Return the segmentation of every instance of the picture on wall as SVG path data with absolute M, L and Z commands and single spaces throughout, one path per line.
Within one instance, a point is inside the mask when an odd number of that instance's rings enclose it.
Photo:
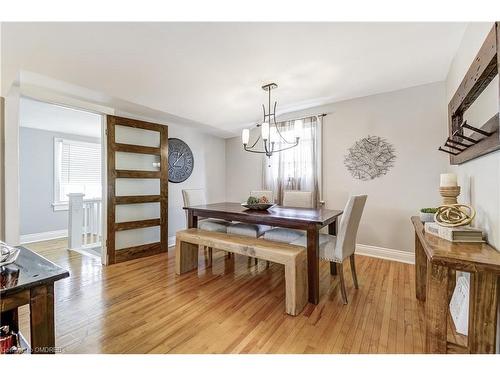
M 368 135 L 367 137 L 362 138 L 354 143 L 348 150 L 344 158 L 344 164 L 353 177 L 365 181 L 372 180 L 383 175 L 387 174 L 389 170 L 393 167 L 396 157 L 394 146 L 381 137 Z

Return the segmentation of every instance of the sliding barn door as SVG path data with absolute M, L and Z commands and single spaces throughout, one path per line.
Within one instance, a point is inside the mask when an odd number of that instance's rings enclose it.
M 168 127 L 163 125 L 113 116 L 107 116 L 107 176 L 108 180 L 107 215 L 107 250 L 108 264 L 118 263 L 129 260 L 152 255 L 167 251 L 168 231 Z

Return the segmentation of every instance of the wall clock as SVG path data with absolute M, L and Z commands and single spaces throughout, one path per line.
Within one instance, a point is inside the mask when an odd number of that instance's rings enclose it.
M 192 173 L 194 165 L 193 153 L 187 144 L 183 141 L 177 138 L 169 138 L 168 147 L 168 178 L 170 182 L 177 183 L 185 181 Z

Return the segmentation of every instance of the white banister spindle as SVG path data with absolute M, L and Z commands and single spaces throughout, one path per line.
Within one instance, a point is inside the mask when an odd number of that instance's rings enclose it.
M 68 193 L 69 201 L 68 228 L 68 245 L 70 249 L 81 249 L 82 245 L 82 237 L 84 222 L 84 212 L 83 201 L 84 193 Z
M 102 227 L 101 223 L 102 217 L 102 204 L 100 200 L 98 203 L 98 215 L 97 213 L 98 221 L 98 237 L 101 238 L 102 234 Z
M 93 199 L 83 200 L 84 194 L 78 193 L 68 194 L 69 200 L 69 224 L 68 228 L 69 236 L 69 249 L 76 249 L 97 247 L 101 245 L 102 227 L 101 223 L 102 207 L 101 199 Z
M 84 208 L 83 231 L 83 244 L 86 245 L 87 245 L 88 224 L 88 205 L 86 204 L 84 204 Z

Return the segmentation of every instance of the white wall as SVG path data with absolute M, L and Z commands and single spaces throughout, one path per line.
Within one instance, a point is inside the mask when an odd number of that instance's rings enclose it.
M 414 235 L 409 216 L 418 214 L 418 208 L 439 205 L 439 174 L 447 169 L 447 156 L 436 150 L 446 137 L 445 83 L 436 83 L 407 89 L 340 102 L 290 115 L 295 116 L 314 113 L 330 113 L 324 118 L 323 135 L 323 154 L 324 198 L 327 208 L 343 208 L 350 194 L 368 194 L 368 199 L 358 235 L 358 243 L 368 245 L 413 252 Z M 369 135 L 377 135 L 385 138 L 395 146 L 397 156 L 395 164 L 388 174 L 370 181 L 361 181 L 353 178 L 343 164 L 345 152 L 357 139 Z M 231 200 L 242 201 L 251 189 L 261 186 L 262 166 L 260 157 L 243 151 L 239 136 L 226 141 L 227 145 L 227 197 Z
M 185 228 L 185 213 L 183 209 L 182 189 L 192 189 L 199 188 L 206 189 L 208 203 L 222 202 L 226 200 L 226 145 L 224 139 L 201 132 L 193 129 L 171 125 L 169 128 L 169 138 L 179 138 L 186 142 L 193 152 L 194 160 L 194 167 L 192 175 L 185 181 L 181 183 L 169 183 L 169 236 L 174 236 L 177 230 Z
M 247 199 L 251 190 L 260 190 L 262 187 L 262 176 L 263 158 L 261 154 L 251 153 L 244 151 L 241 141 L 241 137 L 235 137 L 226 139 L 226 194 L 227 201 L 234 202 L 242 202 Z M 259 130 L 256 128 L 251 131 L 250 141 L 254 141 L 259 136 Z
M 459 184 L 471 192 L 460 198 L 466 201 L 470 201 L 477 211 L 477 215 L 474 225 L 478 226 L 485 230 L 490 244 L 500 250 L 500 152 L 498 151 L 456 166 L 450 166 L 449 169 L 458 175 Z M 451 65 L 446 82 L 446 104 L 450 101 L 494 23 L 469 23 L 456 55 Z M 466 113 L 463 117 L 474 117 L 480 126 L 499 110 L 498 93 L 498 76 Z
M 4 209 L 4 148 L 5 144 L 4 137 L 4 129 L 5 125 L 4 120 L 4 98 L 0 96 L 0 242 L 5 240 L 4 235 L 5 237 L 4 230 L 4 218 L 5 214 Z
M 19 136 L 20 148 L 19 152 L 20 182 L 20 236 L 46 232 L 66 230 L 68 226 L 68 210 L 54 211 L 52 204 L 54 203 L 54 138 L 60 138 L 93 143 L 100 143 L 100 139 L 38 129 L 21 127 Z M 100 128 L 100 121 L 94 125 Z
M 458 166 L 450 166 L 450 170 L 458 175 L 459 185 L 468 186 L 468 193 L 466 198 L 475 208 L 478 214 L 473 224 L 485 230 L 490 244 L 500 251 L 500 150 L 467 162 Z M 493 23 L 470 23 L 465 32 L 457 53 L 452 62 L 446 81 L 447 103 L 450 101 L 493 25 Z M 464 118 L 469 115 L 478 120 L 478 124 L 482 125 L 484 121 L 499 111 L 499 81 L 498 76 L 474 103 L 472 108 L 464 114 Z M 497 345 L 496 352 L 500 354 L 500 304 L 498 310 L 497 337 Z
M 4 171 L 5 175 L 4 194 L 4 208 L 5 218 L 4 222 L 5 240 L 8 244 L 19 245 L 19 224 L 20 220 L 19 203 L 19 175 L 18 171 L 19 151 L 19 102 L 20 98 L 19 87 L 13 86 L 10 90 L 5 98 L 5 119 L 4 138 L 5 142 L 4 155 Z

